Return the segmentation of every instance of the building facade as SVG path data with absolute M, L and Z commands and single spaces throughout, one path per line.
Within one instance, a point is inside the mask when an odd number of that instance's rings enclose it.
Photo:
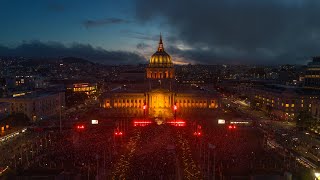
M 319 93 L 312 91 L 307 90 L 300 88 L 289 86 L 279 85 L 275 85 L 269 84 L 271 85 L 266 85 L 259 87 L 252 88 L 249 94 L 251 101 L 254 106 L 258 106 L 261 109 L 268 112 L 274 117 L 279 119 L 293 121 L 298 114 L 303 111 L 307 111 L 311 113 L 313 100 L 318 99 L 319 97 Z
M 304 80 L 304 87 L 307 88 L 316 89 L 320 89 L 320 57 L 314 57 L 312 62 L 308 63 Z
M 76 92 L 83 93 L 84 93 L 88 95 L 93 95 L 97 93 L 97 84 L 95 83 L 76 83 L 68 85 L 67 86 L 67 90 L 71 90 L 73 92 L 78 93 Z
M 31 92 L 33 93 L 23 95 L 21 96 L 12 97 L 0 98 L 0 102 L 3 102 L 10 103 L 10 110 L 9 108 L 10 113 L 23 113 L 33 122 L 55 116 L 55 115 L 59 115 L 62 109 L 65 105 L 65 93 L 63 92 Z

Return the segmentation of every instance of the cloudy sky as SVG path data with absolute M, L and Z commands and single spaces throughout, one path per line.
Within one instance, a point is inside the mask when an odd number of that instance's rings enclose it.
M 239 64 L 243 63 L 258 64 L 304 64 L 313 56 L 320 55 L 320 0 L 199 0 L 79 0 L 0 0 L 0 55 L 11 55 L 37 57 L 47 56 L 52 57 L 77 56 L 108 64 L 131 64 L 147 62 L 150 55 L 156 50 L 160 32 L 163 34 L 165 49 L 171 55 L 176 63 L 190 63 L 211 64 L 222 63 Z

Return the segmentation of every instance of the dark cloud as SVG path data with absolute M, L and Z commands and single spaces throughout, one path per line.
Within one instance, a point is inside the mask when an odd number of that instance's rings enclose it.
M 213 63 L 221 59 L 232 62 L 236 61 L 262 64 L 265 63 L 303 63 L 307 58 L 320 54 L 320 11 L 320 0 L 266 0 L 262 1 L 252 0 L 204 0 L 200 1 L 190 0 L 178 0 L 174 1 L 166 0 L 136 0 L 137 3 L 136 16 L 138 22 L 145 23 L 161 17 L 165 24 L 168 24 L 166 28 L 178 39 L 193 49 L 186 50 L 180 50 L 182 56 L 193 58 L 194 61 L 205 63 Z
M 0 46 L 0 56 L 15 56 L 32 57 L 53 58 L 70 57 L 68 56 L 83 58 L 95 62 L 106 64 L 115 64 L 113 65 L 122 64 L 133 64 L 144 63 L 146 62 L 145 58 L 138 54 L 132 52 L 120 51 L 110 51 L 100 48 L 95 48 L 88 44 L 83 44 L 75 43 L 70 46 L 66 46 L 60 43 L 56 42 L 48 42 L 46 43 L 38 41 L 34 41 L 30 42 L 25 42 L 15 48 L 9 48 L 4 46 Z
M 159 35 L 152 35 L 144 33 L 128 30 L 121 30 L 120 32 L 124 34 L 126 36 L 130 38 L 133 38 L 141 40 L 149 40 L 147 41 L 151 40 L 152 41 L 159 40 Z
M 106 19 L 94 20 L 87 20 L 83 22 L 83 25 L 87 28 L 97 27 L 102 26 L 113 24 L 117 24 L 130 23 L 130 21 L 124 19 L 118 18 L 104 18 Z
M 150 45 L 143 43 L 138 43 L 136 47 L 138 48 L 136 49 L 143 50 L 147 48 L 152 47 Z

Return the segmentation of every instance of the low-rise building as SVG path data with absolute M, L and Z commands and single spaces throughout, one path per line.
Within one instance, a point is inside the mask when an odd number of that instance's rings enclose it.
M 258 106 L 261 109 L 267 111 L 272 115 L 277 118 L 285 120 L 292 120 L 302 111 L 309 111 L 311 114 L 312 105 L 312 101 L 319 98 L 319 91 L 314 91 L 310 89 L 305 89 L 292 86 L 288 86 L 275 84 L 266 85 L 253 87 L 252 87 L 248 94 L 254 106 Z
M 87 94 L 88 95 L 92 95 L 97 93 L 97 84 L 95 83 L 73 83 L 75 84 L 71 84 L 67 85 L 67 90 L 70 90 L 76 93 L 78 92 L 82 92 Z
M 314 57 L 312 62 L 308 63 L 304 80 L 304 87 L 307 88 L 316 89 L 320 89 L 320 57 Z
M 61 112 L 62 107 L 65 106 L 65 93 L 63 92 L 32 92 L 24 95 L 12 97 L 0 98 L 0 102 L 10 103 L 9 113 L 22 113 L 26 115 L 30 120 L 35 121 L 49 118 L 50 117 L 57 115 Z

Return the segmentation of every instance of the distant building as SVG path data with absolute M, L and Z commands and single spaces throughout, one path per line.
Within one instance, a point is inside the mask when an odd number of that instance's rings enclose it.
M 22 95 L 13 97 L 0 98 L 0 102 L 10 103 L 9 113 L 22 113 L 26 115 L 30 120 L 35 121 L 45 119 L 59 114 L 61 110 L 62 107 L 65 106 L 65 93 L 63 92 L 33 92 Z
M 320 97 L 320 92 L 316 91 L 300 88 L 292 86 L 288 86 L 275 84 L 266 85 L 253 87 L 247 93 L 250 98 L 252 102 L 256 103 L 255 106 L 257 106 L 263 110 L 268 111 L 272 115 L 277 118 L 287 120 L 292 120 L 302 111 L 307 111 L 311 112 L 312 105 L 312 101 Z
M 314 118 L 315 122 L 320 122 L 320 99 L 315 99 L 312 103 L 312 108 L 311 113 L 312 111 L 312 117 Z M 314 127 L 312 128 L 316 134 L 317 133 L 320 134 L 320 123 L 316 123 Z
M 70 90 L 76 93 L 78 92 L 82 92 L 88 95 L 92 95 L 96 93 L 97 93 L 97 84 L 95 83 L 73 83 L 75 84 L 71 84 L 67 85 L 67 90 Z
M 312 62 L 309 63 L 307 67 L 305 76 L 304 81 L 304 87 L 307 88 L 316 89 L 320 89 L 320 56 L 316 57 L 314 57 Z

